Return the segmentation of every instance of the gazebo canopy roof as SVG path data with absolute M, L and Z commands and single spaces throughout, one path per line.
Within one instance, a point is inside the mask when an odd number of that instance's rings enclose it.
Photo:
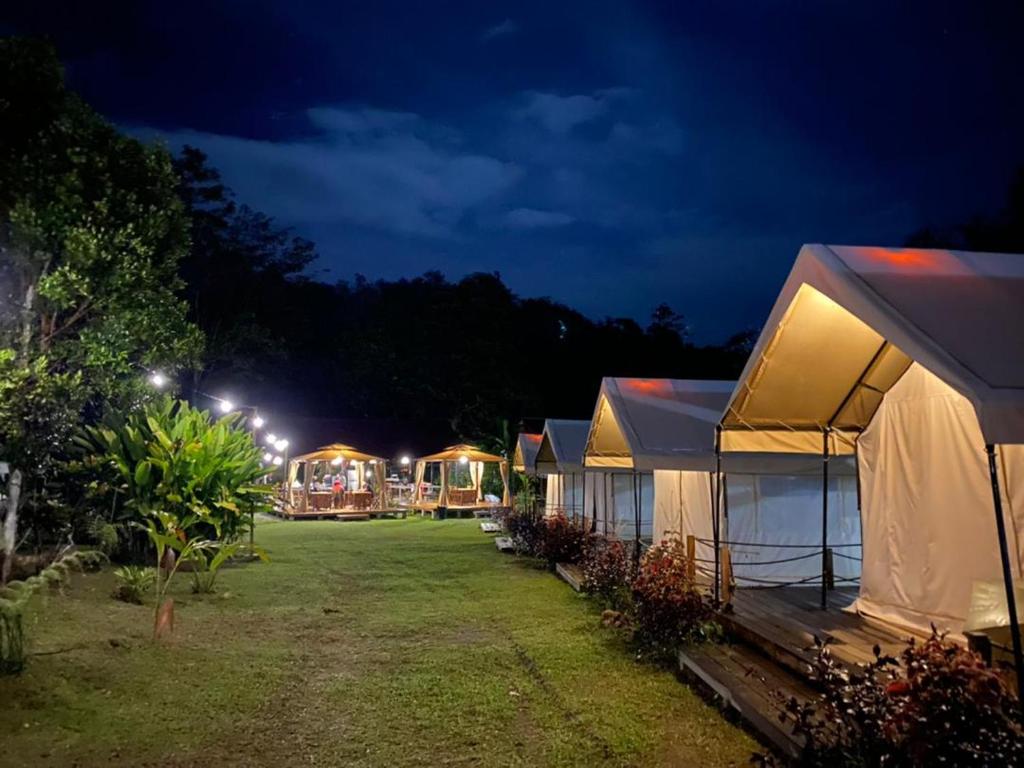
M 333 443 L 306 454 L 294 457 L 291 461 L 300 462 L 313 462 L 324 461 L 328 462 L 340 459 L 351 461 L 367 462 L 372 461 L 386 461 L 382 458 L 361 452 L 350 446 L 339 443 Z
M 537 454 L 542 438 L 542 434 L 530 433 L 519 433 L 517 440 L 513 462 L 513 470 L 520 472 L 524 472 L 529 475 L 533 475 L 537 472 L 535 466 Z
M 501 462 L 506 461 L 503 457 L 485 452 L 474 446 L 467 444 L 459 444 L 447 447 L 443 451 L 418 458 L 417 461 L 428 462 L 458 461 L 465 457 L 468 461 L 479 462 Z

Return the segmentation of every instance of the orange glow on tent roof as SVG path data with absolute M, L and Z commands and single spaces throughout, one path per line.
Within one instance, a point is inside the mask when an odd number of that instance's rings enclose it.
M 893 249 L 877 247 L 866 247 L 859 250 L 870 260 L 900 267 L 928 269 L 934 269 L 940 266 L 935 252 L 921 249 Z
M 674 397 L 673 389 L 670 381 L 665 379 L 648 379 L 632 378 L 628 379 L 620 380 L 620 384 L 624 389 L 631 390 L 640 394 L 664 398 L 670 398 Z
M 524 438 L 529 442 L 536 443 L 540 443 L 542 439 L 542 435 L 533 433 L 522 433 L 520 436 Z

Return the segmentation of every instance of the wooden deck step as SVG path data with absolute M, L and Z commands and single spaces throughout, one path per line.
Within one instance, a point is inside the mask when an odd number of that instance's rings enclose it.
M 572 587 L 576 592 L 580 592 L 582 588 L 583 574 L 582 570 L 579 566 L 565 563 L 558 563 L 556 566 L 556 574 Z
M 803 739 L 792 733 L 792 717 L 785 713 L 784 702 L 792 697 L 804 702 L 814 697 L 814 691 L 799 678 L 782 670 L 756 651 L 741 645 L 705 644 L 700 646 L 686 647 L 679 651 L 679 666 L 684 676 L 703 686 L 720 699 L 725 706 L 736 711 L 765 742 L 788 757 L 797 758 L 803 747 Z
M 728 635 L 753 647 L 788 672 L 806 680 L 809 674 L 808 666 L 814 662 L 817 653 L 813 650 L 814 635 L 783 622 L 768 621 L 764 617 L 727 612 L 718 615 L 717 619 Z
M 494 539 L 497 550 L 504 552 L 514 552 L 515 550 L 514 543 L 510 537 L 502 536 L 498 536 Z

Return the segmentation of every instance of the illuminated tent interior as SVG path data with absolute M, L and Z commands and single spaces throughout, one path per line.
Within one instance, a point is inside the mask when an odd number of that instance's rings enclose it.
M 517 437 L 516 445 L 513 458 L 512 469 L 517 472 L 523 473 L 529 476 L 536 476 L 535 464 L 537 452 L 543 435 L 534 433 L 520 433 Z
M 590 420 L 579 420 L 547 419 L 536 459 L 536 472 L 546 477 L 545 502 L 545 514 L 550 515 L 561 513 L 573 518 L 584 518 L 587 513 L 586 499 L 592 496 L 595 483 L 599 483 L 598 472 L 588 475 L 584 472 L 583 455 L 590 426 Z
M 357 450 L 351 446 L 339 443 L 335 443 L 319 448 L 312 452 L 294 457 L 289 461 L 287 491 L 289 508 L 302 514 L 336 510 L 340 511 L 381 510 L 386 508 L 388 501 L 386 497 L 386 460 Z M 296 489 L 301 474 L 301 490 Z
M 973 625 L 1007 623 L 1008 609 L 983 618 L 971 604 L 974 588 L 997 584 L 1011 600 L 1007 582 L 1020 577 L 1024 551 L 1024 363 L 1024 256 L 947 251 L 806 245 L 801 250 L 733 394 L 722 421 L 722 451 L 797 452 L 830 456 L 855 454 L 859 473 L 863 544 L 863 574 L 855 609 L 870 616 L 926 630 L 930 623 L 958 634 L 971 613 Z
M 441 508 L 454 509 L 476 509 L 491 506 L 510 506 L 509 483 L 509 464 L 503 457 L 485 452 L 467 443 L 446 447 L 443 451 L 416 459 L 413 507 L 426 510 Z M 500 475 L 503 491 L 501 502 L 490 502 L 485 499 L 483 484 L 486 465 L 495 465 Z M 435 476 L 426 482 L 431 469 Z M 436 485 L 437 491 L 435 496 L 433 489 Z

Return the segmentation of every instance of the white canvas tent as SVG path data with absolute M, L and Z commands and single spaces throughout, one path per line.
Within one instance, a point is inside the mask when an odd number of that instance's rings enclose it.
M 808 245 L 802 248 L 741 377 L 721 423 L 723 451 L 778 451 L 825 455 L 857 454 L 865 554 L 857 611 L 924 629 L 931 623 L 954 632 L 962 631 L 975 582 L 1002 582 L 1008 595 L 1008 614 L 1014 613 L 1012 580 L 1020 577 L 1024 550 L 1024 346 L 1024 256 L 945 251 Z M 1019 634 L 1014 641 L 1019 660 Z
M 540 446 L 542 435 L 534 433 L 518 433 L 512 464 L 512 469 L 532 477 L 536 475 L 536 467 L 535 467 L 537 452 Z
M 537 473 L 546 477 L 545 514 L 550 515 L 561 513 L 574 518 L 586 518 L 588 491 L 592 500 L 595 478 L 586 478 L 583 463 L 583 453 L 590 424 L 588 420 L 547 419 L 545 423 L 540 445 L 537 452 L 535 464 Z

